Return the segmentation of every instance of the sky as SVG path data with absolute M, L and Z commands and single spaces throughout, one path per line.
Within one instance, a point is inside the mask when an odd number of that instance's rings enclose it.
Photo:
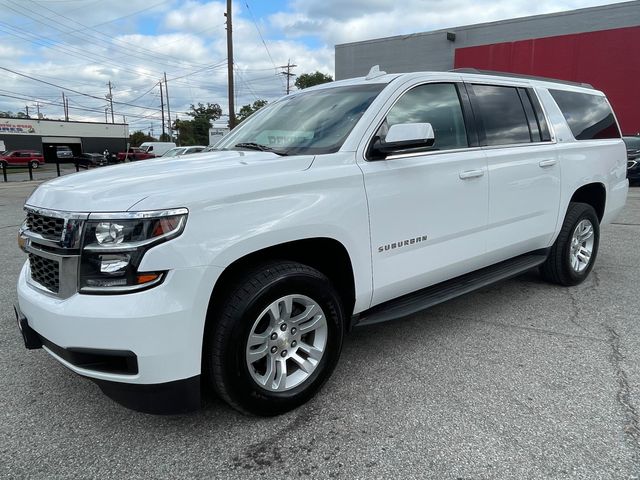
M 38 106 L 45 118 L 63 118 L 62 91 L 69 100 L 70 121 L 104 121 L 109 81 L 113 87 L 115 122 L 128 121 L 131 131 L 141 130 L 159 135 L 161 126 L 159 82 L 166 72 L 172 118 L 185 118 L 191 104 L 211 102 L 220 104 L 227 113 L 227 62 L 225 19 L 226 1 L 168 0 L 0 0 L 0 111 L 24 111 L 27 105 L 32 116 Z M 234 64 L 236 109 L 258 99 L 273 100 L 285 94 L 286 82 L 281 66 L 289 63 L 297 65 L 291 72 L 299 74 L 317 71 L 334 76 L 334 46 L 338 44 L 524 16 L 561 11 L 615 2 L 591 0 L 511 0 L 505 1 L 415 0 L 241 0 L 233 3 Z

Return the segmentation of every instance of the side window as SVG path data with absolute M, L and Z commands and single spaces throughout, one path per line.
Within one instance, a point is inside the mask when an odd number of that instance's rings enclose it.
M 409 123 L 430 123 L 434 129 L 435 143 L 427 150 L 443 150 L 469 147 L 461 105 L 455 84 L 446 84 L 426 84 L 415 87 L 404 94 L 396 103 L 389 112 L 384 123 L 380 128 L 377 134 L 381 139 L 385 137 L 389 127 L 396 124 Z
M 531 137 L 529 123 L 517 89 L 514 87 L 473 84 L 472 88 L 475 96 L 475 103 L 483 122 L 484 126 L 487 145 L 492 146 L 525 143 L 531 142 Z
M 609 138 L 620 138 L 620 133 L 611 109 L 604 96 L 560 90 L 549 90 L 564 116 L 576 140 L 604 139 Z

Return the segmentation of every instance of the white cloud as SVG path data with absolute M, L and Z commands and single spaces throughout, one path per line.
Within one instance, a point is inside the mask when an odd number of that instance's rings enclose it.
M 104 117 L 108 81 L 115 85 L 114 98 L 117 102 L 132 103 L 144 108 L 115 104 L 117 116 L 126 115 L 133 128 L 148 128 L 150 124 L 159 132 L 160 101 L 157 83 L 165 71 L 168 77 L 172 116 L 184 116 L 191 103 L 204 102 L 218 103 L 226 110 L 227 95 L 225 1 L 129 0 L 65 2 L 33 2 L 10 0 L 0 12 L 0 28 L 6 31 L 0 49 L 0 65 L 93 96 L 87 97 L 68 91 L 72 120 L 98 120 Z M 596 0 L 542 0 L 536 3 L 523 0 L 498 1 L 426 0 L 292 0 L 279 12 L 256 20 L 268 47 L 268 53 L 243 1 L 234 3 L 234 47 L 237 107 L 262 97 L 271 101 L 284 93 L 284 78 L 277 67 L 290 62 L 297 64 L 294 73 L 320 71 L 334 75 L 334 44 L 392 35 L 405 34 L 473 23 L 588 6 L 603 3 Z M 41 109 L 50 118 L 62 118 L 62 107 L 45 103 L 60 103 L 61 89 L 2 72 L 1 94 L 22 97 L 18 99 L 0 96 L 0 110 L 23 110 L 26 103 L 42 102 Z

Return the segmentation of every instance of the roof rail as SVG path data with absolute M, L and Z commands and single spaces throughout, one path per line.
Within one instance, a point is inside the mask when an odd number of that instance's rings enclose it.
M 457 68 L 448 71 L 459 73 L 467 73 L 483 75 L 491 75 L 534 80 L 545 81 L 593 89 L 595 88 L 587 83 L 576 82 L 546 77 L 507 72 L 484 70 L 473 68 Z

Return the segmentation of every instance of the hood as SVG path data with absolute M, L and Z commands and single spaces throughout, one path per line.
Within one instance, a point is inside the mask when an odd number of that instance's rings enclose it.
M 236 151 L 218 151 L 173 158 L 159 158 L 100 168 L 56 178 L 39 186 L 29 198 L 25 204 L 36 207 L 75 212 L 106 212 L 127 211 L 146 198 L 156 197 L 158 208 L 173 208 L 163 204 L 162 197 L 170 198 L 175 202 L 177 197 L 182 197 L 180 207 L 188 205 L 189 191 L 195 189 L 210 188 L 213 194 L 217 186 L 230 181 L 234 183 L 240 179 L 268 176 L 307 169 L 313 161 L 313 156 L 302 156 L 282 157 L 270 152 Z

